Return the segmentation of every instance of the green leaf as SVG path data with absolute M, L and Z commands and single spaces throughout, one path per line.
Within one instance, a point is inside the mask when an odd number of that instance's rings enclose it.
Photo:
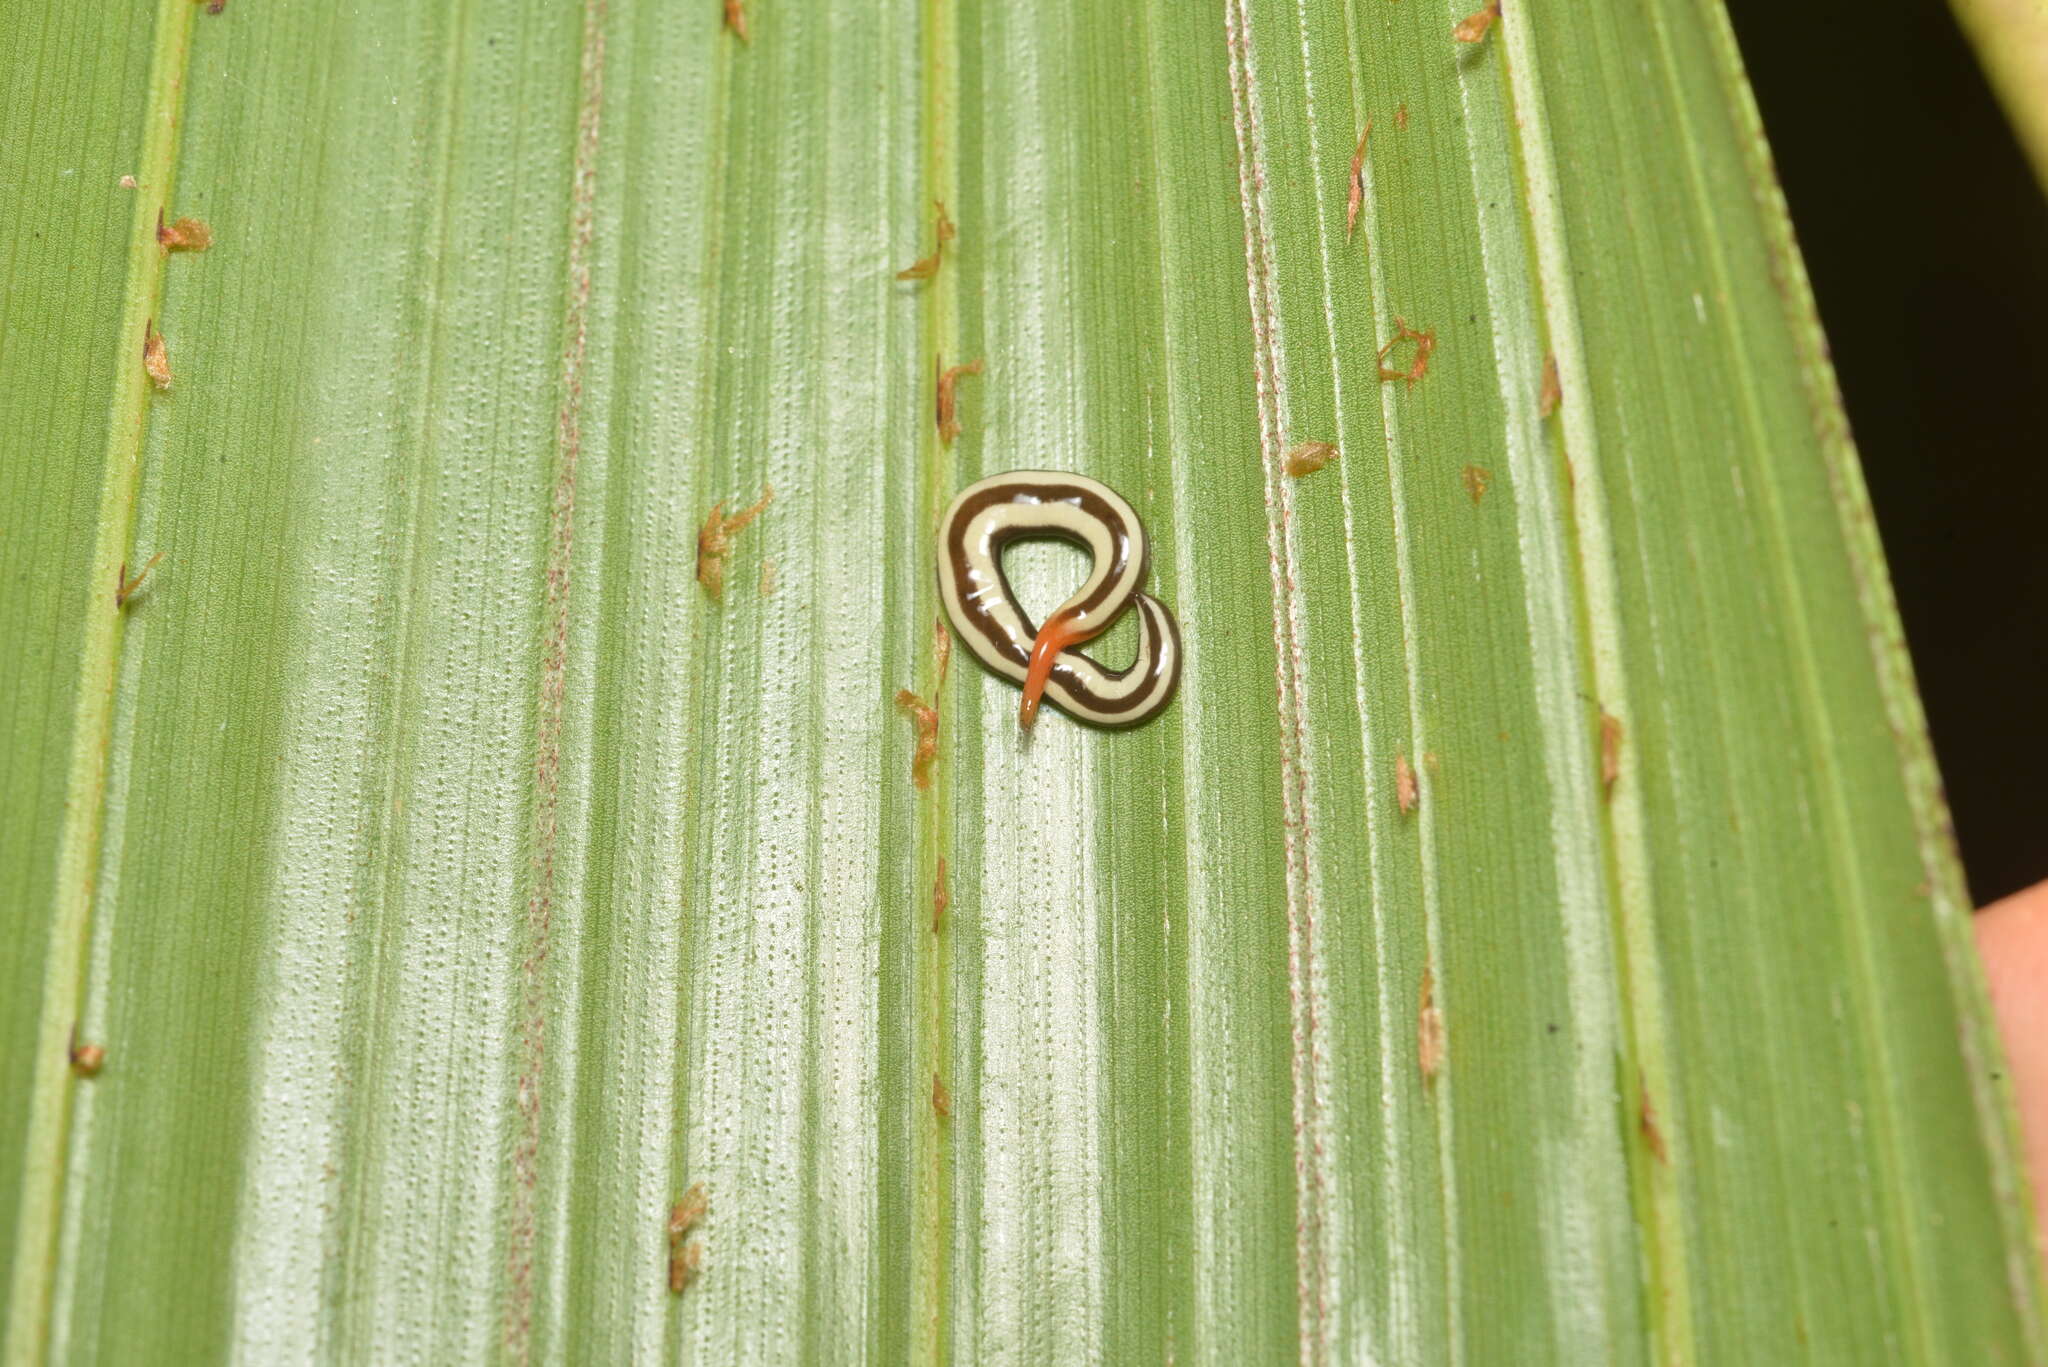
M 743 43 L 711 2 L 77 6 L 32 0 L 0 36 L 0 507 L 0 727 L 0 1255 L 7 1359 L 1730 1362 L 2041 1361 L 2048 1337 L 2014 1125 L 1935 774 L 1845 421 L 1733 43 L 1717 4 L 1521 4 L 1461 43 L 1462 3 L 749 3 Z M 931 535 L 954 490 L 1011 467 L 1082 470 L 1134 501 L 1154 541 L 1150 588 L 1180 616 L 1187 671 L 1164 717 L 1119 734 L 1048 716 L 1021 738 L 1014 689 L 938 643 Z M 1039 611 L 1077 581 L 1079 556 L 1031 547 L 1009 566 Z M 773 493 L 725 552 L 720 597 L 698 583 L 698 532 Z M 904 688 L 938 709 L 934 780 L 919 788 Z M 934 375 L 974 359 L 950 447 L 936 431 Z M 210 223 L 210 250 L 159 252 L 157 208 Z M 670 1208 L 701 1182 L 709 1210 L 672 1241 Z M 157 393 L 141 366 L 155 327 L 175 379 Z M 1286 453 L 1314 440 L 1337 458 L 1294 478 Z

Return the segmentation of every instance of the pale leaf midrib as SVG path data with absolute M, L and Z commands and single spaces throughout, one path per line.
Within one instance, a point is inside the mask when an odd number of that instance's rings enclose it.
M 948 1073 L 953 1032 L 949 994 L 954 928 L 930 934 L 914 900 L 912 914 L 903 920 L 916 936 L 912 1096 L 914 1100 L 916 1244 L 922 1268 L 912 1295 L 912 1361 L 937 1365 L 959 1350 L 952 1295 L 952 1147 L 949 1125 L 934 1109 L 935 1080 Z M 924 59 L 921 115 L 922 187 L 918 208 L 920 254 L 927 234 L 940 259 L 934 275 L 916 286 L 921 292 L 919 362 L 912 411 L 928 415 L 939 366 L 966 363 L 961 353 L 959 280 L 967 247 L 964 235 L 944 245 L 936 239 L 936 205 L 943 202 L 958 231 L 978 228 L 960 197 L 960 75 L 962 52 L 956 7 L 952 0 L 922 0 L 920 20 Z M 927 621 L 938 621 L 937 593 L 929 575 L 919 575 L 914 600 L 919 606 L 908 631 L 916 692 L 940 714 L 932 787 L 912 794 L 916 814 L 912 885 L 930 896 L 940 859 L 952 853 L 949 837 L 954 815 L 951 773 L 962 744 L 939 680 Z M 908 553 L 921 565 L 944 510 L 953 496 L 952 457 L 938 437 L 935 420 L 926 416 L 917 423 L 921 518 Z M 960 1077 L 945 1077 L 957 1108 L 965 1093 Z M 896 751 L 907 766 L 908 742 Z M 964 647 L 955 665 L 968 666 Z
M 47 1340 L 65 1171 L 71 1085 L 67 1038 L 84 996 L 83 967 L 105 811 L 105 789 L 125 613 L 113 600 L 116 583 L 128 558 L 151 394 L 141 355 L 148 323 L 159 308 L 166 258 L 153 237 L 157 211 L 170 208 L 195 6 L 188 0 L 159 0 L 154 21 L 154 45 L 143 105 L 145 124 L 136 179 L 149 192 L 136 194 L 126 265 L 127 284 L 109 400 L 97 532 L 88 581 L 81 590 L 85 623 L 71 723 L 71 750 L 38 1031 L 18 1226 L 14 1232 L 14 1274 L 10 1292 L 5 1360 L 12 1365 L 40 1360 Z
M 1632 731 L 1631 695 L 1620 642 L 1625 622 L 1608 518 L 1600 493 L 1605 487 L 1593 424 L 1585 399 L 1592 391 L 1572 281 L 1575 277 L 1560 202 L 1549 117 L 1536 55 L 1534 11 L 1510 6 L 1497 24 L 1509 75 L 1509 96 L 1521 142 L 1520 178 L 1536 269 L 1534 287 L 1565 399 L 1557 410 L 1561 449 L 1577 469 L 1568 498 L 1584 661 L 1595 705 Z M 1635 768 L 1636 748 L 1623 745 L 1617 782 L 1602 814 L 1609 901 L 1614 910 L 1616 959 L 1625 1048 L 1651 1095 L 1672 1096 L 1664 994 L 1652 931 L 1648 872 L 1652 856 Z M 1647 1191 L 1648 1210 L 1639 1211 L 1647 1270 L 1644 1305 L 1653 1356 L 1660 1361 L 1694 1352 L 1689 1244 L 1682 1195 L 1670 1167 L 1654 1161 L 1635 1137 L 1625 1146 L 1637 1191 Z M 1684 1165 L 1684 1134 L 1667 1135 L 1674 1165 Z

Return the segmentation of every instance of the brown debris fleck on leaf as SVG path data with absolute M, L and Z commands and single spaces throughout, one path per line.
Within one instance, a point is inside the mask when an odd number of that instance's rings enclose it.
M 1555 413 L 1562 399 L 1561 387 L 1556 360 L 1554 353 L 1545 353 L 1539 395 L 1539 418 L 1547 419 Z
M 1378 373 L 1381 381 L 1404 380 L 1411 386 L 1426 375 L 1437 339 L 1433 329 L 1419 331 L 1408 326 L 1398 315 L 1394 320 L 1396 334 L 1378 353 L 1379 368 Z M 1405 370 L 1390 367 L 1386 364 L 1388 356 L 1404 342 L 1413 342 L 1414 352 L 1410 364 Z
M 1624 730 L 1622 722 L 1617 718 L 1602 711 L 1600 719 L 1600 766 L 1604 795 L 1611 796 L 1614 785 L 1620 775 L 1620 756 Z
M 980 357 L 969 363 L 945 368 L 941 361 L 934 361 L 940 368 L 936 389 L 936 412 L 938 435 L 943 445 L 950 447 L 962 429 L 957 417 L 957 405 L 955 387 L 960 377 L 968 375 L 978 376 L 983 373 L 984 362 Z
M 1400 811 L 1405 814 L 1413 812 L 1417 806 L 1419 794 L 1415 772 L 1405 754 L 1396 754 L 1396 796 Z
M 913 781 L 920 790 L 929 788 L 931 781 L 931 768 L 936 756 L 938 727 L 938 712 L 908 689 L 899 689 L 894 701 L 911 719 L 916 731 L 916 745 L 912 766 Z
M 668 1225 L 668 1236 L 672 1241 L 682 1239 L 708 1213 L 708 1195 L 702 1181 L 693 1184 L 672 1208 Z
M 1669 1154 L 1657 1118 L 1648 1087 L 1639 1074 L 1639 1126 L 1650 1151 L 1660 1164 L 1669 1166 Z
M 723 11 L 723 25 L 744 43 L 750 43 L 750 36 L 744 0 L 724 0 Z
M 703 1244 L 694 1242 L 672 1244 L 668 1268 L 668 1287 L 671 1293 L 680 1295 L 700 1274 L 703 1252 Z
M 936 873 L 933 892 L 933 911 L 932 930 L 934 934 L 940 933 L 944 915 L 950 900 L 947 884 L 947 861 L 942 855 L 937 858 Z
M 135 177 L 131 174 L 125 174 L 120 177 L 118 184 L 120 188 L 129 189 L 137 188 L 138 183 Z
M 934 619 L 934 653 L 936 668 L 936 678 L 935 689 L 943 684 L 947 675 L 952 647 L 952 638 L 943 618 L 939 617 Z
M 1347 206 L 1347 241 L 1354 234 L 1357 218 L 1362 204 L 1363 190 L 1362 172 L 1373 122 L 1369 116 L 1358 139 L 1351 162 Z
M 764 485 L 764 492 L 754 504 L 730 517 L 724 515 L 725 500 L 715 503 L 701 530 L 698 538 L 696 577 L 713 601 L 722 599 L 726 561 L 734 537 L 758 517 L 773 499 L 773 487 Z
M 1478 43 L 1484 39 L 1501 13 L 1500 0 L 1492 0 L 1486 7 L 1459 21 L 1453 31 L 1454 40 L 1461 43 Z
M 758 591 L 762 597 L 772 596 L 778 587 L 777 568 L 775 560 L 771 557 L 763 557 L 758 586 Z
M 896 280 L 921 280 L 931 278 L 939 267 L 945 246 L 957 236 L 955 227 L 949 217 L 942 201 L 934 201 L 936 213 L 935 244 L 933 252 L 897 274 Z
M 154 568 L 164 557 L 164 551 L 156 551 L 133 578 L 128 577 L 126 561 L 122 562 L 117 571 L 117 586 L 114 599 L 116 608 L 121 608 L 139 590 Z
M 1475 506 L 1479 504 L 1490 487 L 1491 477 L 1488 471 L 1473 464 L 1466 464 L 1461 473 L 1461 479 L 1471 501 Z
M 949 1119 L 952 1114 L 952 1102 L 950 1093 L 943 1083 L 939 1075 L 934 1072 L 931 1099 L 932 1108 L 941 1119 Z
M 172 374 L 165 343 L 161 334 L 155 330 L 152 320 L 146 323 L 143 362 L 146 371 L 157 389 L 161 391 L 168 390 L 172 382 Z
M 211 244 L 211 227 L 203 220 L 185 216 L 168 225 L 165 221 L 164 211 L 160 206 L 156 230 L 156 238 L 161 251 L 205 251 Z
M 1441 1012 L 1434 1000 L 1434 983 L 1431 968 L 1425 963 L 1421 981 L 1418 1015 L 1418 1059 L 1421 1072 L 1426 1082 L 1432 1082 L 1440 1070 L 1444 1055 L 1444 1027 Z
M 670 1256 L 668 1268 L 668 1286 L 672 1293 L 680 1294 L 698 1275 L 702 1258 L 702 1243 L 688 1241 L 688 1235 L 708 1212 L 708 1197 L 704 1184 L 700 1182 L 693 1184 L 671 1209 L 667 1227 Z
M 100 1045 L 91 1043 L 81 1044 L 77 1042 L 77 1029 L 74 1025 L 68 1050 L 70 1066 L 75 1074 L 82 1077 L 93 1077 L 98 1075 L 104 1065 L 105 1049 Z
M 1289 450 L 1284 457 L 1283 470 L 1288 476 L 1298 478 L 1320 470 L 1339 454 L 1338 448 L 1332 443 L 1321 441 L 1307 441 L 1298 444 Z

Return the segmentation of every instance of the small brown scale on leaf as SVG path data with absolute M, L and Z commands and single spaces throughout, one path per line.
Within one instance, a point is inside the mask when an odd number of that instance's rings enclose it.
M 679 1294 L 695 1279 L 701 1267 L 702 1244 L 688 1241 L 689 1234 L 708 1212 L 708 1197 L 703 1182 L 692 1185 L 671 1209 L 667 1227 L 670 1256 L 668 1268 L 668 1284 L 671 1292 Z
M 1639 1077 L 1640 1098 L 1639 1111 L 1639 1126 L 1650 1151 L 1660 1164 L 1669 1166 L 1669 1157 L 1667 1147 L 1659 1125 L 1648 1087 Z
M 117 586 L 115 594 L 115 606 L 120 609 L 139 590 L 154 568 L 163 559 L 164 551 L 158 551 L 152 555 L 139 572 L 131 578 L 127 573 L 127 563 L 123 561 L 117 572 Z
M 724 0 L 723 11 L 723 20 L 725 27 L 735 34 L 743 43 L 750 43 L 750 37 L 744 0 Z
M 936 672 L 936 687 L 943 685 L 948 671 L 952 646 L 952 638 L 942 617 L 934 619 L 934 652 Z
M 713 601 L 722 599 L 726 558 L 730 551 L 733 538 L 761 514 L 774 497 L 772 486 L 764 486 L 764 493 L 753 505 L 730 517 L 724 515 L 725 500 L 716 503 L 700 531 L 698 539 L 696 577 Z
M 210 226 L 203 220 L 185 216 L 168 225 L 165 221 L 164 211 L 160 206 L 155 236 L 161 251 L 167 253 L 173 251 L 204 251 L 212 245 Z
M 984 362 L 980 357 L 969 363 L 944 368 L 941 361 L 934 361 L 940 368 L 936 389 L 936 414 L 938 434 L 943 445 L 950 447 L 962 429 L 958 420 L 955 386 L 962 376 L 983 374 Z
M 1611 796 L 1613 788 L 1620 775 L 1620 754 L 1624 731 L 1622 721 L 1602 711 L 1600 722 L 1601 774 L 1604 795 Z
M 1405 814 L 1415 811 L 1419 798 L 1418 784 L 1414 770 L 1405 754 L 1396 754 L 1396 796 L 1400 811 Z
M 1322 441 L 1306 441 L 1298 444 L 1289 450 L 1283 460 L 1283 470 L 1288 476 L 1298 478 L 1319 471 L 1340 453 L 1334 444 Z
M 104 1065 L 105 1050 L 101 1045 L 90 1043 L 81 1044 L 77 1042 L 77 1031 L 74 1027 L 68 1053 L 70 1066 L 76 1075 L 90 1078 L 98 1075 Z
M 1539 417 L 1547 419 L 1555 413 L 1561 401 L 1562 393 L 1555 353 L 1545 353 L 1539 395 Z
M 931 782 L 931 767 L 936 757 L 938 724 L 938 712 L 909 689 L 899 689 L 894 701 L 913 722 L 917 738 L 912 767 L 914 785 L 920 789 L 928 789 Z
M 1354 234 L 1358 215 L 1362 204 L 1363 190 L 1362 172 L 1373 124 L 1372 118 L 1368 118 L 1357 142 L 1351 163 L 1347 205 L 1347 241 Z
M 1410 387 L 1426 375 L 1437 339 L 1433 329 L 1419 331 L 1408 326 L 1398 315 L 1394 320 L 1396 334 L 1378 353 L 1378 373 L 1380 381 L 1404 380 Z M 1389 367 L 1386 363 L 1389 354 L 1405 342 L 1413 342 L 1415 349 L 1410 365 L 1404 370 Z
M 935 1071 L 933 1078 L 931 1101 L 933 1110 L 942 1119 L 949 1119 L 952 1114 L 952 1102 L 950 1093 L 939 1076 Z
M 1434 1002 L 1434 985 L 1433 974 L 1429 966 L 1425 963 L 1421 981 L 1417 1024 L 1418 1034 L 1418 1063 L 1425 1081 L 1433 1081 L 1440 1070 L 1444 1055 L 1444 1029 L 1441 1011 Z
M 942 201 L 934 201 L 936 213 L 935 244 L 933 252 L 897 274 L 896 280 L 921 280 L 931 278 L 938 269 L 946 244 L 955 239 L 957 233 Z
M 684 1237 L 708 1213 L 708 1195 L 702 1181 L 692 1185 L 672 1208 L 668 1228 L 669 1238 L 676 1239 Z
M 1463 43 L 1478 43 L 1484 39 L 1501 13 L 1501 4 L 1495 0 L 1484 8 L 1458 22 L 1453 31 L 1454 40 Z
M 681 1295 L 700 1273 L 704 1246 L 699 1241 L 672 1246 L 668 1269 L 668 1287 L 671 1293 Z
M 161 334 L 155 330 L 152 320 L 146 323 L 143 353 L 143 363 L 146 371 L 157 389 L 161 391 L 168 390 L 172 382 L 172 374 L 165 343 Z
M 1461 473 L 1461 479 L 1471 501 L 1475 506 L 1479 504 L 1490 487 L 1491 479 L 1490 473 L 1481 467 L 1471 464 L 1466 464 Z

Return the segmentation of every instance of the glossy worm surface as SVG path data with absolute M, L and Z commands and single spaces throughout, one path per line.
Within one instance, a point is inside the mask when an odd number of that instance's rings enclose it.
M 1019 721 L 1031 725 L 1039 694 L 1073 716 L 1100 726 L 1131 726 L 1151 718 L 1167 705 L 1180 674 L 1180 630 L 1171 609 L 1138 589 L 1148 569 L 1148 550 L 1143 526 L 1129 503 L 1095 479 L 1057 472 L 1016 471 L 984 479 L 963 490 L 950 505 L 939 531 L 938 573 L 941 596 L 958 637 L 989 669 L 1026 685 Z M 1090 575 L 1079 591 L 1036 627 L 1025 614 L 1004 574 L 1000 556 L 1012 541 L 1036 537 L 1055 537 L 1079 545 L 1093 556 Z M 1134 663 L 1112 671 L 1070 647 L 1105 631 L 1131 605 L 1139 612 L 1139 645 Z

